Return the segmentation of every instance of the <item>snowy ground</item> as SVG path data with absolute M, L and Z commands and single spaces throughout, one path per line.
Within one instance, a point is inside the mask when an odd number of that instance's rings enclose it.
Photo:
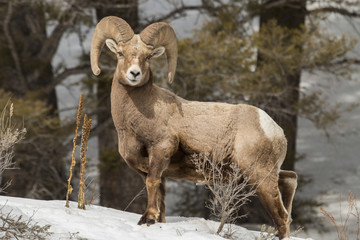
M 219 224 L 220 223 L 200 218 L 167 217 L 167 223 L 158 223 L 149 227 L 145 225 L 137 225 L 140 215 L 98 206 L 87 206 L 87 210 L 78 210 L 76 202 L 70 202 L 70 208 L 65 208 L 65 201 L 52 201 L 36 200 L 1 196 L 0 201 L 1 213 L 6 214 L 10 212 L 12 216 L 18 216 L 22 215 L 24 219 L 32 218 L 32 220 L 42 226 L 49 224 L 51 227 L 49 231 L 53 233 L 52 236 L 45 238 L 51 240 L 85 239 L 92 240 L 107 240 L 114 239 L 139 240 L 144 239 L 153 240 L 164 240 L 173 239 L 190 240 L 225 239 L 215 234 Z M 259 236 L 258 232 L 249 231 L 244 228 L 234 225 L 235 239 L 252 240 Z M 301 238 L 292 237 L 291 240 L 301 240 Z M 0 239 L 4 233 L 0 233 Z

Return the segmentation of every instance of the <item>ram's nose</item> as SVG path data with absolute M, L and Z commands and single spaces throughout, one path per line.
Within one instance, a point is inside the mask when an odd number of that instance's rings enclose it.
M 140 76 L 140 71 L 132 70 L 134 71 L 130 71 L 130 72 L 133 76 L 135 79 L 139 74 Z
M 136 85 L 141 82 L 142 76 L 142 72 L 139 66 L 134 64 L 127 70 L 126 77 L 130 85 Z

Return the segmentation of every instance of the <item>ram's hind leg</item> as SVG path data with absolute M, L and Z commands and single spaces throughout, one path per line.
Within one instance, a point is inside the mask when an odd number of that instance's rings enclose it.
M 280 170 L 279 177 L 278 186 L 279 184 L 279 189 L 281 193 L 282 200 L 286 209 L 287 209 L 289 216 L 289 222 L 291 222 L 291 218 L 292 206 L 293 200 L 297 186 L 297 175 L 296 173 L 292 171 Z
M 259 183 L 257 191 L 258 196 L 262 204 L 272 219 L 278 231 L 279 238 L 282 239 L 289 236 L 290 232 L 290 223 L 288 222 L 289 216 L 287 210 L 284 205 L 281 196 L 280 190 L 278 186 L 278 179 L 276 175 L 272 174 L 273 175 L 268 177 Z

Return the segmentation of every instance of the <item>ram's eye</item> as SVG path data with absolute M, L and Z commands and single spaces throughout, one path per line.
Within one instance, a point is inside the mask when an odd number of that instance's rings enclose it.
M 146 59 L 146 60 L 150 60 L 151 59 L 153 55 L 151 54 L 147 56 Z
M 116 53 L 119 55 L 117 56 L 123 57 L 125 55 L 121 52 Z

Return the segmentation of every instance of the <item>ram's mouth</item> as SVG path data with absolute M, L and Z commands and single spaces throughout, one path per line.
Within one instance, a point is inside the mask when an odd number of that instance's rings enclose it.
M 138 80 L 134 78 L 130 78 L 126 77 L 127 81 L 131 84 L 129 85 L 135 85 L 140 82 L 138 81 L 140 80 Z

